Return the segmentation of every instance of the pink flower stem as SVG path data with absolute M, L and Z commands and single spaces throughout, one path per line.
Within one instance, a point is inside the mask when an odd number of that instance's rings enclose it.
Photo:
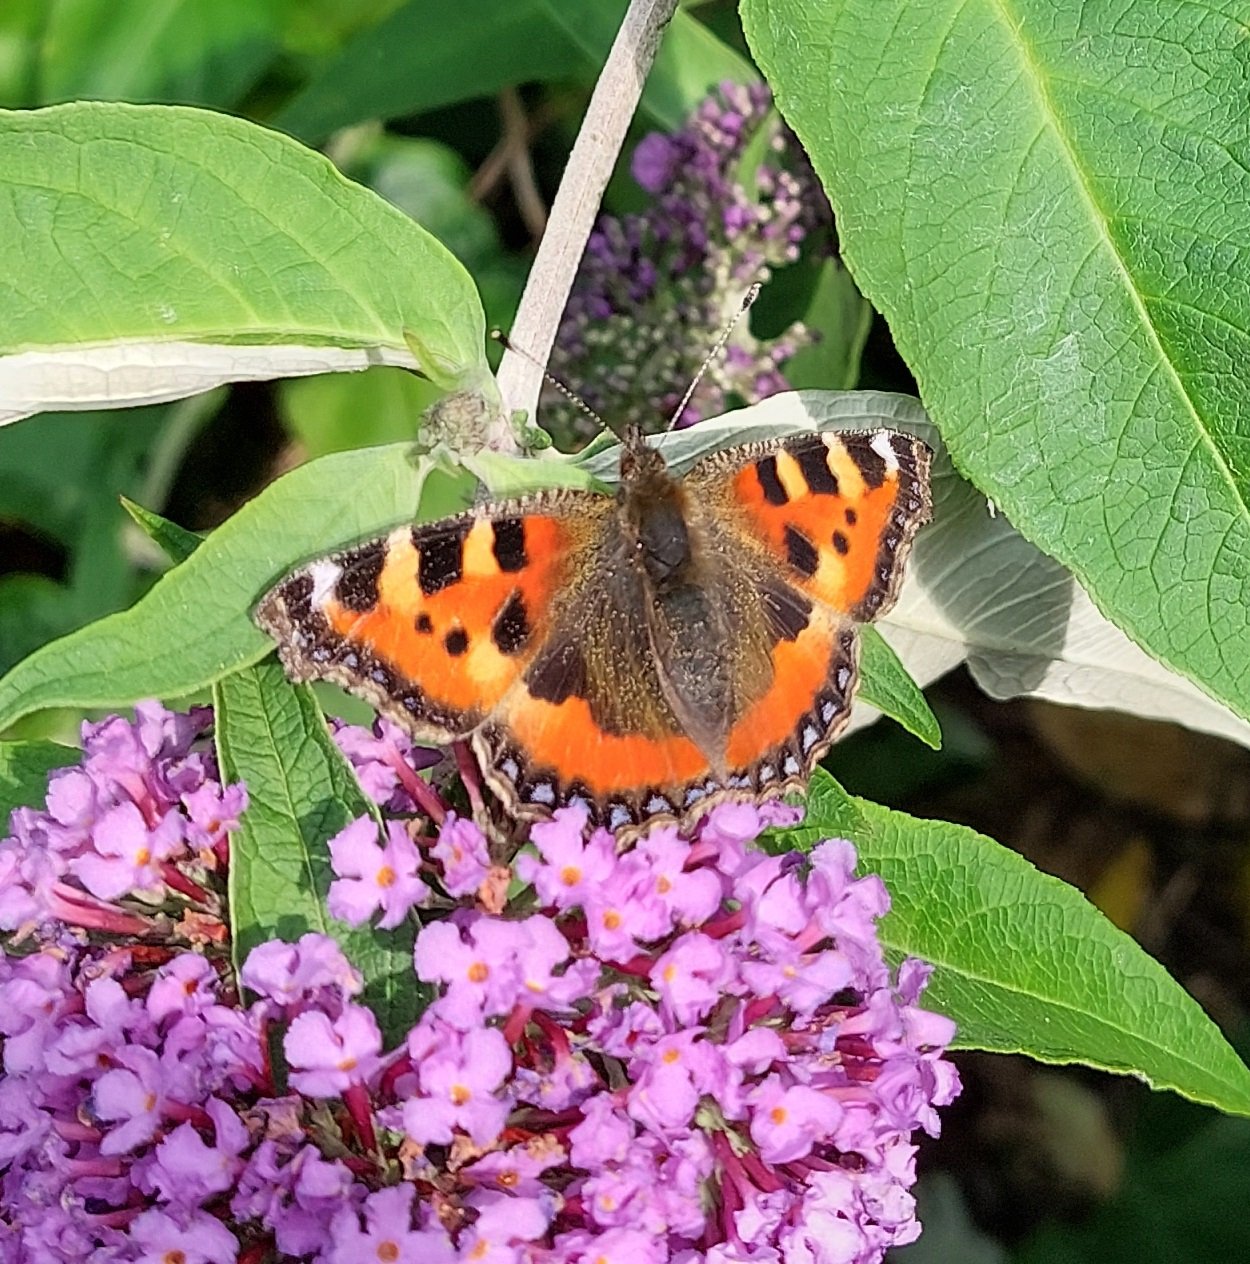
M 166 862 L 161 865 L 161 876 L 166 885 L 181 894 L 198 903 L 206 903 L 209 899 L 209 893 L 202 887 L 180 871 L 172 863 Z
M 52 888 L 47 907 L 52 916 L 71 925 L 127 936 L 143 937 L 152 933 L 154 926 L 146 919 L 123 911 L 115 906 L 98 901 L 58 881 Z
M 471 750 L 465 741 L 455 741 L 452 745 L 452 752 L 475 817 L 480 820 L 485 810 L 481 787 L 480 770 Z
M 423 812 L 437 825 L 441 825 L 447 814 L 448 808 L 426 780 L 418 775 L 405 760 L 397 756 L 387 758 L 387 762 L 394 770 L 403 788 Z
M 349 1086 L 342 1094 L 342 1098 L 363 1147 L 372 1152 L 377 1150 L 377 1141 L 373 1123 L 371 1106 L 368 1091 L 364 1084 L 358 1083 Z

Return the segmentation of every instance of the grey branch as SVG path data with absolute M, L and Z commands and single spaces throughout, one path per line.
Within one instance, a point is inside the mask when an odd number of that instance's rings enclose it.
M 511 342 L 534 357 L 536 365 L 511 349 L 504 352 L 497 379 L 506 415 L 520 409 L 532 418 L 535 414 L 542 385 L 542 365 L 546 365 L 585 245 L 665 27 L 676 8 L 676 0 L 632 0 L 593 93 L 558 190 L 510 335 Z

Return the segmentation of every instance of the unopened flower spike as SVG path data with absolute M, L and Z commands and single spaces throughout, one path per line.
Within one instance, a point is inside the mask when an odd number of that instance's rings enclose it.
M 634 149 L 633 178 L 654 201 L 641 213 L 601 217 L 589 240 L 553 351 L 552 368 L 620 432 L 635 424 L 650 432 L 665 425 L 706 352 L 736 312 L 749 288 L 798 258 L 801 250 L 833 254 L 832 213 L 803 153 L 774 110 L 767 86 L 725 83 L 705 100 L 686 124 L 673 134 L 650 133 Z M 681 412 L 679 426 L 722 413 L 733 399 L 750 403 L 787 388 L 784 363 L 814 336 L 797 324 L 768 340 L 757 337 L 743 319 Z M 589 437 L 586 419 L 553 397 L 543 415 L 568 436 Z M 747 148 L 764 154 L 752 172 L 744 171 Z

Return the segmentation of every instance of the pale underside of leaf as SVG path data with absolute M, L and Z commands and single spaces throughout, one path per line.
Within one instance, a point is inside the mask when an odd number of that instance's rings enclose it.
M 123 341 L 94 347 L 77 346 L 29 351 L 0 357 L 0 425 L 43 411 L 77 411 L 128 407 L 172 401 L 236 381 L 260 381 L 346 371 L 361 371 L 378 364 L 418 370 L 419 364 L 406 345 L 351 348 L 289 344 L 242 345 L 181 341 Z

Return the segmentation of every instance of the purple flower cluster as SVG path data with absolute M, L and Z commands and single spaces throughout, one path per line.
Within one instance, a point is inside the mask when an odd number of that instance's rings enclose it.
M 162 903 L 169 892 L 185 898 L 180 910 L 190 917 L 221 919 L 221 906 L 214 893 L 212 877 L 226 865 L 227 837 L 248 804 L 245 786 L 222 787 L 212 749 L 192 750 L 195 740 L 211 726 L 212 711 L 200 707 L 180 716 L 152 703 L 140 703 L 133 724 L 117 716 L 83 727 L 83 764 L 51 775 L 45 810 L 17 809 L 10 822 L 11 836 L 0 843 L 0 928 L 17 932 L 55 921 L 82 937 L 89 930 L 141 935 L 160 929 L 172 916 Z
M 703 358 L 741 304 L 751 283 L 766 281 L 774 268 L 795 261 L 806 238 L 833 250 L 832 217 L 822 191 L 796 141 L 773 111 L 769 88 L 726 83 L 704 101 L 684 127 L 670 135 L 651 133 L 635 147 L 632 167 L 635 180 L 655 201 L 644 213 L 602 218 L 590 237 L 556 343 L 552 370 L 577 386 L 587 403 L 621 429 L 632 423 L 652 432 L 667 422 Z M 734 329 L 723 356 L 712 364 L 678 422 L 683 426 L 724 411 L 733 396 L 751 402 L 788 388 L 780 367 L 812 337 L 797 324 L 775 339 L 760 340 L 743 320 Z M 554 399 L 545 416 L 554 412 L 559 426 L 575 426 L 579 420 Z M 761 157 L 748 171 L 748 152 Z
M 222 787 L 204 738 L 209 715 L 173 716 L 149 704 L 136 719 L 85 727 L 83 766 L 53 774 L 44 811 L 18 810 L 0 850 L 0 923 L 36 950 L 0 962 L 0 1264 L 90 1259 L 108 1264 L 257 1264 L 275 1257 L 331 1263 L 457 1261 L 466 1264 L 859 1264 L 917 1236 L 912 1197 L 916 1129 L 937 1133 L 936 1109 L 959 1091 L 955 1070 L 942 1055 L 953 1025 L 917 1007 L 928 969 L 909 961 L 891 978 L 874 930 L 889 901 L 879 879 L 854 877 L 851 844 L 829 840 L 806 855 L 770 856 L 750 845 L 763 829 L 797 819 L 788 807 L 720 806 L 689 839 L 662 828 L 623 854 L 575 808 L 533 828 L 522 851 L 506 855 L 445 806 L 415 769 L 431 760 L 389 725 L 338 729 L 336 737 L 387 816 L 384 832 L 364 817 L 332 839 L 334 914 L 389 927 L 421 908 L 414 967 L 436 997 L 398 1046 L 388 1049 L 373 1013 L 358 1001 L 363 980 L 333 940 L 317 934 L 255 948 L 233 981 L 220 905 L 230 829 L 246 805 L 241 787 Z

